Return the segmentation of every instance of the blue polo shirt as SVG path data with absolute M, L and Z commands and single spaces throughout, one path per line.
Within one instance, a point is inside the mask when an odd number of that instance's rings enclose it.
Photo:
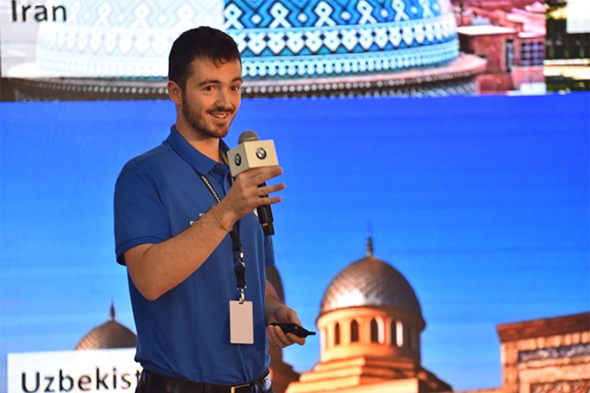
M 203 265 L 183 282 L 154 301 L 148 301 L 140 294 L 130 278 L 128 279 L 138 339 L 137 344 L 136 359 L 144 368 L 159 373 L 201 382 L 221 384 L 236 384 L 251 380 L 259 376 L 269 365 L 264 317 L 265 268 L 274 264 L 274 252 L 271 237 L 265 237 L 257 219 L 252 213 L 240 219 L 240 234 L 246 266 L 246 300 L 253 301 L 254 323 L 254 345 L 238 345 L 229 343 L 229 300 L 238 300 L 231 239 L 229 233 Z M 117 262 L 125 264 L 123 253 L 140 244 L 161 242 L 185 230 L 213 205 L 217 202 L 195 171 L 205 175 L 222 199 L 231 187 L 229 167 L 210 159 L 195 149 L 172 127 L 170 135 L 160 146 L 129 161 L 122 170 L 116 183 L 114 207 L 115 211 L 115 233 Z M 222 149 L 227 152 L 228 146 L 222 141 Z

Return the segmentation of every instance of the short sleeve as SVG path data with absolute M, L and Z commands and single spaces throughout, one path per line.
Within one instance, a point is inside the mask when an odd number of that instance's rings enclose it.
M 139 245 L 149 243 L 158 243 L 170 237 L 170 230 L 169 215 L 160 195 L 155 178 L 148 173 L 135 168 L 131 169 L 124 168 L 116 182 L 114 201 L 114 216 L 116 251 L 117 261 L 121 264 L 125 264 L 123 254 L 128 250 Z

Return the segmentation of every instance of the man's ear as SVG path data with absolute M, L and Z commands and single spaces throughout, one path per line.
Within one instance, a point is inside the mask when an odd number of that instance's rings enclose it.
M 170 98 L 175 104 L 180 105 L 182 102 L 182 90 L 179 85 L 175 82 L 170 80 L 167 84 L 167 86 L 168 94 Z

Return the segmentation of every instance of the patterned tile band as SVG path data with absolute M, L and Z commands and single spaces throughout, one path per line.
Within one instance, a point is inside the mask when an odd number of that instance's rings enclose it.
M 181 0 L 131 0 L 124 2 L 112 0 L 62 0 L 68 11 L 67 23 L 44 23 L 39 28 L 36 51 L 37 65 L 58 75 L 101 77 L 158 77 L 167 75 L 167 55 L 173 41 L 181 32 L 198 25 L 210 25 L 223 29 L 233 36 L 242 52 L 245 77 L 252 80 L 342 76 L 395 71 L 417 67 L 436 66 L 450 62 L 459 56 L 456 26 L 449 0 L 195 0 L 188 2 Z
M 518 363 L 524 363 L 532 361 L 565 358 L 571 358 L 579 356 L 590 356 L 590 343 L 580 343 L 578 344 L 556 347 L 542 348 L 533 350 L 521 351 L 518 352 Z
M 311 77 L 394 71 L 403 69 L 443 64 L 457 58 L 459 54 L 455 20 L 446 1 L 427 0 L 411 1 L 407 0 L 311 1 L 233 1 L 227 3 L 224 12 L 225 19 L 224 28 L 236 41 L 242 53 L 245 75 L 252 78 L 292 77 Z

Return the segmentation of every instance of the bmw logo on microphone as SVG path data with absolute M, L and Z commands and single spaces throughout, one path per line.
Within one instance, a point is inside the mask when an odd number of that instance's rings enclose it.
M 236 166 L 240 166 L 241 165 L 242 159 L 240 155 L 241 154 L 236 154 L 234 158 L 234 162 Z
M 267 152 L 266 151 L 263 147 L 259 147 L 256 151 L 256 155 L 260 160 L 264 160 L 267 156 Z

